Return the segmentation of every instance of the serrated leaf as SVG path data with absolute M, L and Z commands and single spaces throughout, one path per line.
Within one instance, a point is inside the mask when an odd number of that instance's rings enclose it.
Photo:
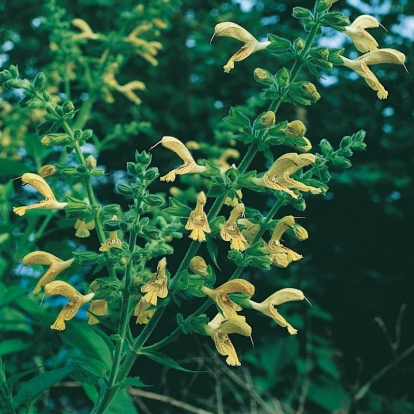
M 229 111 L 229 115 L 222 120 L 233 126 L 240 127 L 245 127 L 250 126 L 250 122 L 248 118 L 241 113 L 240 111 L 233 107 L 231 107 Z
M 67 367 L 55 369 L 38 375 L 22 384 L 19 390 L 14 398 L 14 402 L 17 406 L 24 405 L 28 405 L 35 401 L 42 393 L 49 389 L 55 384 L 61 381 L 73 372 L 74 368 L 68 365 Z

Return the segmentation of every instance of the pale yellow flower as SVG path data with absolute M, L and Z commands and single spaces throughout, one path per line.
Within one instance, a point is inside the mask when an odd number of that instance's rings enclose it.
M 81 238 L 85 238 L 90 236 L 90 230 L 92 230 L 95 228 L 95 224 L 94 220 L 90 220 L 87 224 L 84 219 L 77 218 L 74 227 L 76 231 L 74 236 Z
M 138 80 L 131 81 L 124 85 L 119 85 L 115 77 L 115 74 L 119 68 L 119 64 L 117 62 L 113 62 L 108 68 L 106 72 L 103 77 L 104 86 L 103 91 L 105 95 L 106 101 L 109 103 L 113 103 L 114 99 L 110 91 L 111 90 L 116 90 L 120 92 L 126 96 L 130 100 L 136 104 L 141 104 L 141 99 L 135 94 L 134 90 L 145 90 L 145 84 Z
M 377 19 L 369 15 L 362 15 L 357 18 L 354 21 L 351 25 L 345 28 L 345 32 L 352 40 L 355 46 L 359 51 L 363 53 L 371 51 L 378 49 L 378 44 L 374 37 L 365 30 L 367 28 L 375 28 L 381 26 L 383 27 L 378 21 Z
M 134 310 L 134 314 L 137 318 L 136 320 L 136 324 L 147 324 L 150 319 L 153 315 L 156 310 L 155 306 L 153 309 L 148 309 L 151 307 L 151 303 L 144 300 L 142 296 L 138 302 Z
M 176 138 L 168 136 L 164 136 L 161 141 L 160 141 L 149 149 L 153 149 L 156 145 L 160 144 L 165 147 L 176 153 L 184 162 L 184 164 L 177 168 L 171 171 L 167 174 L 159 179 L 162 181 L 174 182 L 176 175 L 181 175 L 191 173 L 200 173 L 205 171 L 206 167 L 198 165 L 195 161 L 193 157 L 186 146 L 182 142 Z
M 193 230 L 188 237 L 192 239 L 201 242 L 206 240 L 205 233 L 209 233 L 211 232 L 206 213 L 202 210 L 207 200 L 204 192 L 200 192 L 197 198 L 197 202 L 195 210 L 192 211 L 185 226 L 185 230 Z
M 343 60 L 343 65 L 353 70 L 365 79 L 370 88 L 377 92 L 378 99 L 387 99 L 388 93 L 375 75 L 369 68 L 370 65 L 385 63 L 404 65 L 405 59 L 405 55 L 397 50 L 391 49 L 378 49 L 367 53 L 353 60 L 347 58 L 343 56 L 339 56 Z
M 95 315 L 99 316 L 103 316 L 107 314 L 108 312 L 108 303 L 106 299 L 99 299 L 97 300 L 92 300 L 90 306 L 89 311 L 91 312 L 87 312 L 86 315 L 88 318 L 88 324 L 90 325 L 94 325 L 99 323 L 99 319 L 94 316 Z
M 89 39 L 94 40 L 100 38 L 98 37 L 100 36 L 93 32 L 88 23 L 84 20 L 79 18 L 76 18 L 72 20 L 72 25 L 81 30 L 81 32 L 72 36 L 71 39 L 75 41 L 85 39 Z
M 305 192 L 309 191 L 313 194 L 319 194 L 323 191 L 321 189 L 306 185 L 290 177 L 290 175 L 304 167 L 315 163 L 315 155 L 311 154 L 307 154 L 287 153 L 278 158 L 272 165 L 262 178 L 253 178 L 252 180 L 255 184 L 277 190 L 283 191 L 290 195 L 297 200 L 298 195 L 290 189 L 294 189 Z
M 273 294 L 262 302 L 258 303 L 251 300 L 249 301 L 253 308 L 272 318 L 277 324 L 288 329 L 288 332 L 292 335 L 297 335 L 297 330 L 290 325 L 279 313 L 275 307 L 286 302 L 291 301 L 296 301 L 305 299 L 303 292 L 297 289 L 291 288 L 286 288 L 278 291 Z
M 51 329 L 53 329 L 61 331 L 65 329 L 65 321 L 70 320 L 73 318 L 83 304 L 90 301 L 94 297 L 95 293 L 92 292 L 86 295 L 82 295 L 74 288 L 69 284 L 65 282 L 61 281 L 54 281 L 49 283 L 45 287 L 45 294 L 47 295 L 58 294 L 63 296 L 69 298 L 69 301 L 59 314 L 54 324 L 50 325 Z
M 100 251 L 104 252 L 109 250 L 112 248 L 122 249 L 122 243 L 120 239 L 118 238 L 116 229 L 115 231 L 110 231 L 110 234 L 108 238 L 101 245 L 99 249 L 99 251 Z M 115 214 L 112 218 L 112 220 L 117 220 L 117 216 Z
M 241 251 L 246 250 L 247 241 L 239 229 L 237 224 L 237 220 L 239 217 L 244 215 L 245 208 L 243 202 L 234 207 L 230 214 L 229 219 L 226 221 L 221 229 L 220 234 L 223 240 L 231 242 L 230 249 Z
M 13 210 L 17 215 L 22 216 L 26 213 L 27 210 L 36 209 L 62 209 L 69 203 L 65 202 L 58 202 L 55 197 L 50 187 L 44 179 L 39 175 L 31 173 L 24 173 L 21 178 L 24 184 L 29 184 L 32 186 L 42 194 L 46 198 L 38 203 L 27 206 L 13 207 Z
M 226 363 L 231 366 L 240 366 L 241 364 L 238 358 L 237 353 L 228 335 L 235 333 L 245 336 L 251 336 L 252 330 L 250 326 L 241 318 L 225 320 L 221 314 L 218 314 L 211 322 L 204 326 L 206 332 L 214 341 L 217 350 L 222 356 L 227 356 Z
M 165 272 L 166 268 L 166 258 L 164 258 L 159 261 L 157 268 L 157 273 L 153 275 L 151 279 L 141 287 L 141 292 L 146 293 L 142 299 L 147 302 L 155 306 L 158 298 L 165 298 L 168 294 L 168 289 L 167 285 L 168 279 Z
M 232 319 L 243 318 L 237 314 L 237 311 L 241 310 L 242 308 L 231 300 L 228 295 L 232 293 L 242 293 L 251 296 L 254 294 L 255 288 L 251 283 L 243 279 L 234 279 L 229 281 L 214 289 L 210 289 L 205 286 L 202 286 L 202 291 L 208 296 L 217 304 L 225 318 Z
M 260 50 L 266 49 L 270 42 L 268 41 L 260 42 L 252 35 L 247 30 L 240 26 L 235 23 L 229 22 L 222 22 L 215 26 L 214 34 L 211 40 L 216 36 L 225 36 L 234 38 L 244 43 L 240 50 L 238 51 L 232 56 L 224 67 L 224 72 L 229 73 L 234 67 L 234 62 L 241 61 L 245 59 L 253 53 Z
M 74 260 L 74 258 L 64 261 L 60 259 L 52 254 L 42 251 L 35 251 L 26 255 L 23 259 L 23 265 L 34 265 L 36 264 L 49 266 L 49 268 L 45 274 L 40 278 L 33 292 L 34 293 L 38 293 L 42 287 L 51 282 L 56 278 L 56 276 L 66 269 L 70 267 Z

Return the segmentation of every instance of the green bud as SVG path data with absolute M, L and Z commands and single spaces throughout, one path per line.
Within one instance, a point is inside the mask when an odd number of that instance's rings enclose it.
M 74 111 L 75 108 L 72 102 L 70 101 L 65 101 L 62 106 L 62 112 L 64 115 Z
M 131 187 L 128 185 L 120 183 L 121 184 L 117 184 L 116 187 L 119 193 L 127 197 L 132 198 L 133 198 L 134 193 Z
M 56 172 L 56 167 L 53 165 L 44 165 L 46 166 L 42 166 L 38 171 L 38 173 L 41 177 L 46 178 L 53 176 Z
M 57 133 L 55 134 L 50 134 L 46 135 L 41 139 L 41 143 L 45 146 L 47 147 L 54 146 L 66 146 L 72 144 L 72 140 L 70 136 L 64 133 Z
M 46 81 L 46 77 L 44 73 L 42 72 L 41 72 L 37 74 L 33 82 L 33 85 L 36 91 L 42 91 L 44 88 Z
M 296 48 L 296 50 L 300 50 L 304 49 L 305 45 L 305 41 L 301 38 L 299 38 L 294 41 L 294 44 Z
M 14 65 L 10 65 L 9 70 L 11 74 L 13 77 L 14 78 L 18 78 L 19 76 L 19 74 L 18 67 Z
M 51 101 L 51 97 L 49 93 L 47 91 L 43 91 L 42 94 L 43 98 L 45 102 L 49 102 Z
M 27 108 L 32 109 L 43 108 L 44 106 L 44 102 L 40 99 L 34 97 L 34 98 L 29 99 L 26 103 Z
M 5 79 L 3 80 L 8 80 L 12 78 L 12 74 L 8 70 L 4 70 L 0 72 L 0 78 Z
M 333 157 L 331 161 L 334 166 L 345 169 L 351 167 L 352 165 L 352 164 L 347 158 L 340 156 L 336 155 L 338 156 Z
M 153 226 L 142 226 L 142 232 L 148 237 L 153 240 L 159 240 L 160 238 L 160 230 L 157 228 Z
M 96 167 L 97 163 L 96 159 L 91 155 L 90 155 L 85 159 L 87 168 L 91 170 L 92 169 Z
M 254 71 L 254 77 L 257 82 L 267 85 L 271 85 L 274 84 L 274 78 L 272 74 L 268 71 L 260 68 L 256 68 Z
M 147 165 L 151 162 L 152 156 L 151 154 L 144 151 L 141 153 L 140 154 L 137 150 L 135 154 L 135 159 L 137 163 L 141 163 L 142 164 Z
M 319 142 L 319 147 L 320 147 L 323 154 L 323 155 L 327 156 L 333 153 L 333 148 L 329 141 L 325 140 L 327 139 L 322 139 L 320 143 Z
M 148 181 L 151 181 L 158 177 L 159 175 L 158 169 L 156 167 L 152 167 L 146 171 L 144 175 L 144 179 Z
M 302 19 L 306 18 L 309 19 L 313 19 L 313 15 L 311 11 L 308 9 L 301 7 L 294 7 L 293 10 L 292 16 L 298 19 Z
M 159 196 L 155 195 L 149 195 L 144 198 L 144 202 L 149 205 L 154 207 L 158 207 L 163 205 L 164 204 L 164 200 Z
M 315 101 L 318 101 L 320 98 L 321 97 L 316 88 L 314 84 L 310 82 L 309 82 L 302 85 L 302 89 L 306 96 L 311 98 Z

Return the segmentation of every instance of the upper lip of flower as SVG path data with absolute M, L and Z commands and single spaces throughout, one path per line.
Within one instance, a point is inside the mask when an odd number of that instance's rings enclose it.
M 234 68 L 234 62 L 243 60 L 249 56 L 253 53 L 259 50 L 265 49 L 270 43 L 270 41 L 260 42 L 244 28 L 232 22 L 223 22 L 216 25 L 214 33 L 210 41 L 211 42 L 215 36 L 225 36 L 234 38 L 244 43 L 244 45 L 232 56 L 224 67 L 224 71 L 227 73 Z

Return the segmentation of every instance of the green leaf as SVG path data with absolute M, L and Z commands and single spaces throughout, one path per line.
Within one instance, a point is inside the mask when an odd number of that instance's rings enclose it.
M 268 45 L 267 49 L 271 51 L 285 50 L 290 48 L 292 44 L 289 40 L 272 34 L 268 34 L 268 39 L 271 43 Z
M 285 68 L 281 68 L 276 74 L 276 78 L 277 84 L 278 86 L 283 88 L 287 87 L 290 81 L 290 75 L 289 71 Z
M 169 197 L 169 207 L 165 208 L 166 209 L 162 210 L 174 216 L 181 217 L 189 217 L 191 210 L 189 207 L 173 198 Z
M 217 259 L 218 253 L 218 249 L 216 245 L 209 236 L 208 238 L 207 236 L 206 242 L 207 250 L 213 262 L 218 269 L 221 270 L 218 264 Z
M 29 405 L 33 402 L 44 392 L 49 389 L 55 384 L 61 381 L 73 372 L 74 368 L 68 365 L 67 367 L 55 369 L 41 374 L 23 383 L 20 388 L 14 399 L 16 406 L 25 405 Z
M 207 193 L 207 197 L 217 198 L 223 196 L 226 192 L 227 191 L 225 186 L 217 184 L 213 184 L 213 185 L 209 190 Z
M 103 378 L 109 369 L 104 362 L 96 359 L 91 358 L 87 358 L 79 356 L 74 356 L 70 359 L 72 359 L 74 367 L 77 369 L 82 368 L 80 369 L 85 370 L 90 373 L 99 378 Z
M 167 355 L 157 351 L 145 351 L 145 349 L 139 352 L 140 355 L 143 355 L 152 360 L 158 363 L 167 367 L 181 371 L 193 373 L 198 372 L 205 372 L 203 371 L 196 371 L 187 369 L 179 365 L 177 362 Z
M 6 355 L 9 354 L 14 354 L 20 351 L 30 348 L 33 344 L 29 341 L 24 341 L 20 339 L 5 339 L 7 340 L 2 340 L 0 343 L 0 356 Z
M 240 127 L 246 127 L 250 126 L 250 122 L 248 118 L 241 113 L 240 111 L 233 107 L 231 107 L 229 111 L 229 115 L 223 119 L 224 121 L 233 126 Z
M 139 377 L 128 377 L 117 385 L 122 388 L 129 386 L 138 387 L 150 387 L 153 385 L 148 385 L 143 383 L 140 379 Z
M 204 159 L 202 161 L 202 166 L 203 164 L 206 168 L 206 170 L 201 173 L 201 175 L 209 177 L 213 177 L 219 175 L 220 175 L 220 169 L 215 165 L 209 161 Z

